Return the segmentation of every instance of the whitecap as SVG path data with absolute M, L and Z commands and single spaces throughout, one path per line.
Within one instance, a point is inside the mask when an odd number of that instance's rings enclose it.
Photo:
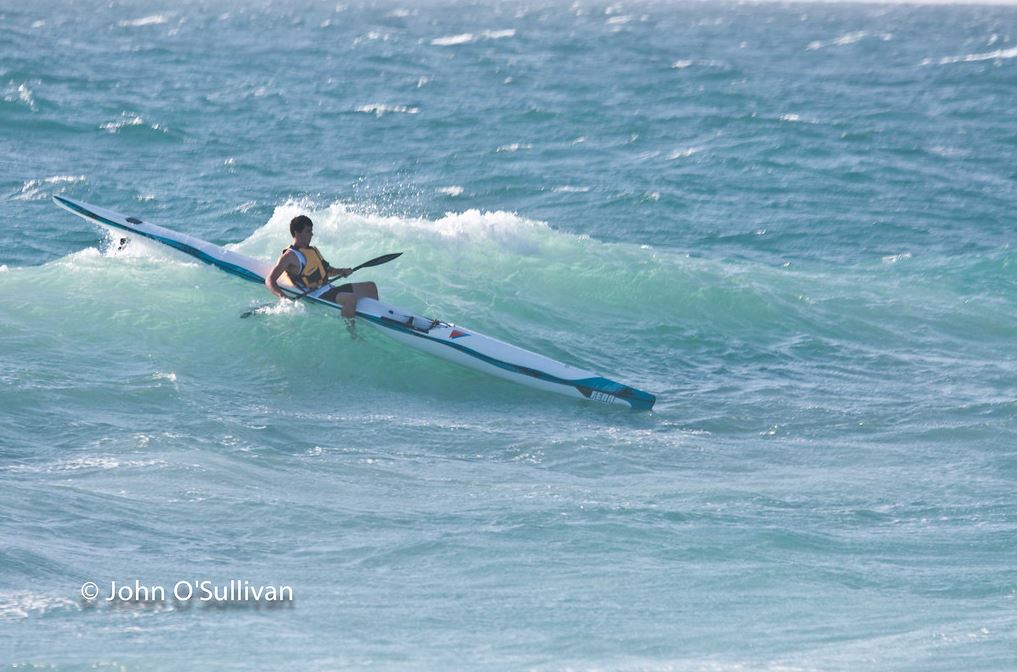
M 16 620 L 25 619 L 34 614 L 41 615 L 53 610 L 77 606 L 74 601 L 65 597 L 46 596 L 30 593 L 0 593 L 0 620 Z
M 83 175 L 59 175 L 40 179 L 34 179 L 26 181 L 23 185 L 20 194 L 14 197 L 14 200 L 34 200 L 47 198 L 51 195 L 46 189 L 47 185 L 70 184 L 84 182 L 87 178 Z
M 146 121 L 140 115 L 124 112 L 118 120 L 107 122 L 100 126 L 101 129 L 113 134 L 119 133 L 122 128 L 146 125 Z M 151 129 L 165 133 L 168 130 L 157 123 L 147 125 Z
M 110 470 L 122 467 L 143 467 L 156 465 L 163 466 L 167 464 L 164 460 L 155 459 L 145 460 L 124 460 L 106 455 L 86 456 L 53 462 L 48 464 L 15 464 L 0 468 L 0 471 L 5 471 L 13 473 L 57 473 L 84 470 Z
M 503 152 L 512 153 L 517 152 L 522 149 L 532 149 L 533 145 L 529 144 L 512 143 L 508 145 L 504 145 L 497 148 L 496 152 Z
M 157 372 L 152 375 L 152 379 L 159 380 L 166 380 L 172 382 L 177 382 L 177 375 L 173 372 Z
M 101 125 L 100 128 L 111 133 L 117 133 L 122 127 L 142 125 L 145 123 L 143 118 L 137 115 L 128 116 L 124 115 L 120 120 L 108 122 Z
M 516 35 L 516 29 L 505 29 L 501 30 L 486 30 L 478 35 L 473 33 L 464 33 L 436 38 L 431 40 L 430 44 L 434 46 L 453 46 L 471 43 L 481 38 L 491 40 L 510 38 Z
M 846 46 L 857 43 L 866 38 L 870 37 L 877 38 L 883 41 L 889 41 L 893 39 L 893 33 L 870 33 L 867 31 L 856 31 L 847 33 L 827 42 L 819 41 L 814 41 L 808 44 L 806 48 L 809 50 L 817 50 L 833 46 Z
M 4 100 L 8 102 L 19 102 L 25 105 L 33 112 L 37 111 L 37 107 L 35 101 L 33 91 L 28 87 L 27 83 L 20 83 L 15 90 L 13 87 L 13 82 L 10 82 L 10 87 L 6 89 L 4 96 Z
M 370 104 L 357 107 L 355 112 L 375 114 L 379 118 L 388 113 L 398 113 L 415 115 L 419 113 L 419 108 L 406 106 L 391 106 L 383 104 Z
M 380 41 L 385 42 L 390 40 L 390 35 L 387 33 L 383 33 L 379 31 L 373 30 L 354 39 L 353 43 L 355 46 L 363 43 L 366 41 Z M 331 26 L 331 21 L 326 22 Z M 327 27 L 326 25 L 321 27 Z
M 585 193 L 590 191 L 589 187 L 582 186 L 566 185 L 553 187 L 552 191 L 556 193 Z
M 1004 49 L 987 52 L 956 56 L 943 57 L 938 60 L 938 64 L 942 65 L 965 62 L 975 62 L 991 60 L 1003 60 L 1017 57 L 1017 46 L 1009 49 Z M 933 59 L 927 58 L 922 61 L 920 65 L 929 65 L 933 63 Z
M 911 259 L 912 255 L 908 252 L 895 255 L 891 255 L 882 257 L 882 262 L 886 264 L 893 264 Z
M 451 185 L 453 186 L 443 187 L 438 189 L 439 192 L 447 195 L 453 197 L 457 197 L 463 194 L 463 187 L 456 185 Z
M 699 148 L 691 147 L 685 149 L 675 150 L 670 153 L 666 159 L 670 161 L 682 158 L 687 158 L 701 151 Z
M 119 21 L 117 25 L 120 27 L 137 27 L 162 24 L 168 22 L 169 18 L 166 14 L 156 14 L 136 19 Z
M 800 115 L 791 113 L 792 114 L 784 114 L 779 117 L 780 121 L 791 122 L 800 122 L 801 120 Z
M 704 60 L 684 59 L 679 59 L 672 64 L 672 69 L 683 70 L 695 66 L 713 68 L 726 68 L 727 64 L 723 61 L 708 59 Z
M 461 34 L 432 39 L 430 44 L 436 46 L 452 46 L 470 43 L 475 40 L 475 36 L 471 33 L 465 33 Z

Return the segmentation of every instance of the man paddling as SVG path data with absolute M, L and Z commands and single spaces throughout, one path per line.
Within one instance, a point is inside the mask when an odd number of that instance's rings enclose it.
M 290 221 L 290 232 L 293 239 L 292 245 L 285 250 L 265 280 L 265 284 L 272 293 L 280 298 L 288 298 L 278 285 L 278 279 L 285 271 L 292 285 L 302 292 L 310 290 L 308 296 L 320 298 L 341 305 L 343 317 L 354 318 L 358 299 L 365 297 L 378 299 L 377 287 L 374 282 L 348 283 L 335 288 L 329 284 L 331 280 L 347 277 L 354 269 L 331 267 L 318 250 L 309 244 L 313 235 L 313 223 L 309 217 L 301 214 Z

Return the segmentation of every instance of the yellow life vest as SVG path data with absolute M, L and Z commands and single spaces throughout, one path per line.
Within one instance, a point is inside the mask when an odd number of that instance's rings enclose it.
M 286 250 L 293 252 L 301 264 L 301 268 L 296 278 L 287 273 L 293 284 L 304 289 L 315 289 L 326 283 L 328 277 L 325 262 L 321 254 L 315 247 L 299 248 L 292 246 Z

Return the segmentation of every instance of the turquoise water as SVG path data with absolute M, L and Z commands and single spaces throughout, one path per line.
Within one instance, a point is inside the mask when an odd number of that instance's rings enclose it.
M 0 0 L 0 572 L 0 663 L 9 669 L 752 670 L 1010 670 L 1017 668 L 1017 261 L 1011 246 L 1017 191 L 1017 7 L 674 3 L 127 2 L 19 3 Z M 240 321 L 239 313 L 272 298 L 262 289 L 143 241 L 117 252 L 93 226 L 52 206 L 54 193 L 84 199 L 268 259 L 287 245 L 287 220 L 301 212 L 316 220 L 316 245 L 338 266 L 401 250 L 400 260 L 358 273 L 393 303 L 453 321 L 656 393 L 655 411 L 640 414 L 533 391 L 408 350 L 369 328 L 353 341 L 335 316 L 299 305 Z M 210 604 L 198 600 L 106 603 L 111 583 L 229 582 L 291 587 L 292 602 Z M 87 580 L 102 590 L 94 603 L 80 597 Z

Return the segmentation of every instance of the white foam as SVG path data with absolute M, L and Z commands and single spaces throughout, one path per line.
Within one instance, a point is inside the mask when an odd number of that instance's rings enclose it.
M 39 465 L 25 464 L 16 464 L 4 467 L 0 471 L 5 471 L 13 473 L 57 473 L 84 470 L 110 470 L 122 467 L 131 467 L 164 466 L 168 463 L 159 459 L 141 460 L 124 460 L 111 456 L 86 456 Z
M 470 43 L 476 39 L 473 33 L 464 33 L 462 34 L 448 36 L 432 39 L 430 44 L 436 46 L 453 46 Z
M 376 30 L 372 30 L 361 36 L 354 39 L 354 45 L 358 45 L 366 41 L 389 41 L 391 37 L 389 33 L 384 33 Z M 329 25 L 322 25 L 322 27 L 327 27 L 331 25 L 331 20 L 324 22 Z
M 172 382 L 177 382 L 177 375 L 173 372 L 164 373 L 166 372 L 157 372 L 152 375 L 152 379 L 159 380 L 166 380 Z
M 102 124 L 100 128 L 110 133 L 114 134 L 119 133 L 121 129 L 128 127 L 145 125 L 146 121 L 139 115 L 126 112 L 123 112 L 120 119 Z M 149 124 L 149 127 L 156 131 L 167 132 L 165 128 L 157 124 Z
M 508 145 L 504 145 L 497 148 L 496 152 L 503 152 L 512 153 L 517 152 L 522 149 L 532 149 L 533 145 L 529 144 L 512 143 Z
M 728 65 L 723 61 L 708 59 L 679 59 L 672 64 L 672 69 L 683 70 L 694 66 L 716 68 L 724 68 Z
M 857 43 L 866 38 L 877 38 L 883 41 L 889 41 L 893 39 L 893 33 L 871 33 L 867 31 L 856 31 L 847 33 L 827 42 L 819 41 L 814 41 L 808 44 L 806 48 L 809 50 L 817 50 L 833 46 L 846 46 Z
M 26 619 L 33 615 L 42 615 L 49 611 L 76 606 L 75 602 L 65 597 L 47 596 L 30 593 L 0 593 L 0 621 L 7 620 L 17 620 Z
M 454 46 L 471 43 L 481 39 L 494 40 L 514 37 L 516 34 L 516 29 L 504 29 L 502 30 L 486 30 L 479 34 L 467 33 L 440 37 L 431 40 L 430 44 L 434 46 Z
M 83 175 L 59 175 L 44 178 L 28 180 L 23 185 L 20 193 L 13 200 L 33 200 L 49 198 L 51 193 L 45 188 L 50 185 L 69 184 L 84 182 L 87 178 Z
M 335 261 L 332 257 L 376 256 L 380 245 L 393 250 L 439 249 L 445 252 L 455 249 L 489 255 L 493 251 L 529 256 L 555 252 L 560 245 L 578 237 L 554 231 L 546 222 L 524 218 L 513 212 L 471 209 L 461 212 L 449 212 L 437 219 L 380 214 L 368 206 L 338 202 L 323 206 L 307 199 L 294 199 L 276 207 L 269 221 L 243 241 L 226 248 L 259 258 L 277 258 L 288 239 L 288 223 L 295 215 L 308 214 L 315 224 L 315 243 L 329 261 Z M 301 310 L 303 303 L 277 302 L 263 312 L 271 315 Z
M 137 115 L 132 115 L 130 116 L 125 116 L 121 119 L 117 121 L 106 122 L 99 127 L 112 133 L 116 133 L 123 127 L 129 126 L 144 125 L 144 119 Z
M 451 186 L 445 187 L 438 189 L 439 192 L 447 195 L 453 197 L 457 197 L 463 194 L 463 187 L 456 185 Z
M 882 257 L 882 262 L 886 264 L 893 264 L 911 259 L 912 257 L 911 253 L 903 253 L 895 255 L 891 255 Z
M 390 113 L 397 113 L 414 115 L 419 113 L 419 108 L 406 106 L 393 106 L 382 104 L 371 104 L 358 107 L 355 112 L 375 114 L 378 118 Z
M 280 300 L 256 310 L 255 313 L 262 315 L 281 315 L 285 316 L 305 314 L 306 312 L 304 305 L 301 301 Z
M 164 14 L 156 14 L 136 19 L 119 21 L 117 25 L 120 27 L 138 27 L 152 25 L 157 25 L 165 23 L 169 21 L 169 17 Z
M 18 88 L 19 99 L 23 102 L 28 105 L 31 110 L 36 111 L 37 109 L 34 99 L 33 93 L 26 84 L 22 83 Z
M 701 151 L 700 148 L 691 147 L 685 149 L 675 150 L 670 153 L 666 159 L 670 161 L 682 158 L 687 158 Z
M 25 105 L 33 112 L 38 111 L 35 101 L 33 92 L 29 87 L 27 83 L 21 83 L 14 89 L 12 81 L 9 86 L 5 91 L 4 96 L 4 100 L 8 102 L 19 102 Z
M 566 185 L 553 187 L 552 191 L 556 193 L 585 193 L 590 191 L 589 187 L 582 186 Z
M 975 62 L 991 60 L 1001 60 L 1017 58 L 1017 46 L 1009 49 L 1003 49 L 990 52 L 979 53 L 964 55 L 943 57 L 938 60 L 938 64 L 942 65 L 966 62 Z M 937 61 L 930 58 L 925 58 L 920 65 L 929 65 Z

